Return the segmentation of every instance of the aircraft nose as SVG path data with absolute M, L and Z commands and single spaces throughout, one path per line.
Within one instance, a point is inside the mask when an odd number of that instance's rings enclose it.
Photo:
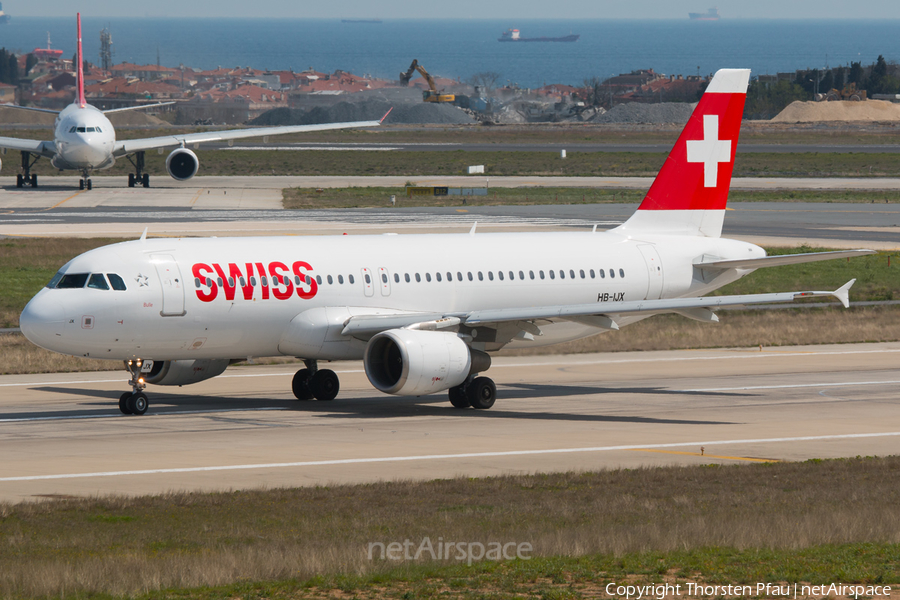
M 36 345 L 46 349 L 53 350 L 62 333 L 66 320 L 64 307 L 59 301 L 47 296 L 44 289 L 28 303 L 20 316 L 19 322 L 22 333 L 30 341 Z
M 70 142 L 66 150 L 66 157 L 67 161 L 73 164 L 84 165 L 93 165 L 100 164 L 106 158 L 106 154 L 105 150 L 94 145 L 88 139 L 80 139 L 76 142 Z

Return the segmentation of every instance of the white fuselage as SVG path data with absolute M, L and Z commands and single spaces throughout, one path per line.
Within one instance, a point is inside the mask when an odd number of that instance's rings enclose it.
M 56 154 L 51 161 L 54 167 L 63 170 L 76 170 L 89 171 L 111 168 L 115 162 L 113 152 L 115 145 L 115 130 L 108 118 L 98 109 L 88 104 L 83 106 L 73 103 L 60 112 L 55 121 L 54 130 L 54 142 L 56 146 Z
M 703 295 L 750 272 L 731 269 L 706 282 L 693 264 L 704 258 L 752 258 L 766 255 L 762 249 L 749 243 L 717 238 L 655 235 L 634 239 L 613 231 L 601 233 L 528 233 L 183 239 L 159 239 L 125 242 L 90 251 L 70 261 L 60 272 L 74 288 L 44 288 L 26 307 L 20 320 L 23 333 L 39 346 L 62 353 L 108 359 L 232 359 L 286 354 L 311 359 L 361 359 L 366 344 L 340 334 L 344 322 L 354 314 L 417 312 L 455 314 L 488 309 L 564 305 Z M 513 340 L 514 345 L 550 344 L 600 333 L 603 329 L 571 321 L 539 322 L 542 335 L 533 341 Z M 312 323 L 324 323 L 327 330 L 306 338 L 296 323 L 308 314 Z M 100 275 L 95 284 L 78 285 L 80 273 Z M 491 341 L 474 338 L 472 347 L 494 351 Z M 114 291 L 110 274 L 120 276 L 127 290 Z M 617 321 L 620 326 L 645 318 L 633 315 Z

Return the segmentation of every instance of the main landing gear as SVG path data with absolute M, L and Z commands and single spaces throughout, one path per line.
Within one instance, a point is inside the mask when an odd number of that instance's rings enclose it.
M 83 172 L 83 178 L 79 182 L 79 190 L 86 190 L 84 189 L 91 190 L 92 188 L 92 182 L 89 176 L 90 174 L 86 168 Z
M 21 151 L 22 169 L 23 173 L 17 174 L 16 183 L 16 187 L 19 188 L 29 185 L 33 188 L 37 188 L 38 186 L 37 174 L 32 174 L 30 171 L 36 162 L 40 157 L 40 155 L 35 155 L 34 160 L 31 160 L 31 153 L 26 151 Z
M 340 388 L 339 379 L 334 371 L 327 369 L 318 370 L 317 360 L 304 360 L 306 368 L 298 370 L 292 381 L 292 390 L 297 400 L 308 400 L 315 399 L 321 401 L 332 401 L 337 395 Z
M 456 408 L 466 408 L 471 407 L 477 409 L 488 409 L 492 407 L 496 400 L 496 387 L 493 381 L 487 377 L 475 377 L 469 379 L 461 385 L 449 389 L 448 393 L 451 404 Z
M 119 408 L 122 413 L 128 415 L 141 415 L 145 414 L 149 406 L 149 401 L 144 391 L 146 384 L 141 376 L 142 359 L 125 361 L 125 368 L 131 375 L 129 383 L 132 387 L 132 391 L 123 393 L 120 397 L 119 402 Z
M 134 188 L 138 184 L 145 188 L 149 188 L 149 174 L 143 172 L 145 167 L 145 154 L 144 150 L 139 152 L 136 152 L 133 160 L 130 155 L 126 157 L 132 164 L 135 168 L 135 173 L 129 173 L 128 178 L 128 188 Z

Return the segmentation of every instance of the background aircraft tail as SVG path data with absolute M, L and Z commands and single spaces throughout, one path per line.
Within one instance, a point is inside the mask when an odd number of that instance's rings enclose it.
M 77 13 L 77 76 L 78 98 L 78 103 L 81 108 L 86 107 L 86 102 L 84 90 L 83 58 L 82 45 L 82 34 L 80 13 Z
M 640 206 L 633 216 L 617 229 L 626 233 L 650 231 L 657 233 L 666 233 L 712 237 L 719 237 L 721 233 L 750 73 L 750 69 L 723 69 L 717 71 Z

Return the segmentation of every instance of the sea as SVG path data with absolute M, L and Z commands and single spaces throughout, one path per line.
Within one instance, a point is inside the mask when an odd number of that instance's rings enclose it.
M 105 27 L 111 31 L 115 63 L 124 62 L 205 69 L 241 66 L 277 70 L 287 69 L 332 72 L 339 69 L 356 74 L 395 79 L 415 58 L 435 75 L 466 81 L 475 73 L 496 72 L 498 84 L 534 88 L 553 83 L 579 86 L 592 77 L 604 78 L 638 69 L 651 69 L 667 75 L 707 75 L 721 68 L 751 68 L 754 75 L 847 65 L 854 60 L 872 64 L 880 54 L 890 61 L 900 61 L 899 20 L 723 20 L 713 22 L 682 20 L 446 20 L 384 20 L 378 23 L 344 22 L 339 19 L 226 19 L 101 18 L 83 17 L 84 58 L 99 64 L 100 30 Z M 54 48 L 62 49 L 66 58 L 74 56 L 76 41 L 75 16 L 63 18 L 15 17 L 0 29 L 0 47 L 24 53 L 46 45 L 48 31 Z M 520 29 L 522 37 L 581 35 L 575 43 L 500 43 L 497 38 L 510 27 Z

